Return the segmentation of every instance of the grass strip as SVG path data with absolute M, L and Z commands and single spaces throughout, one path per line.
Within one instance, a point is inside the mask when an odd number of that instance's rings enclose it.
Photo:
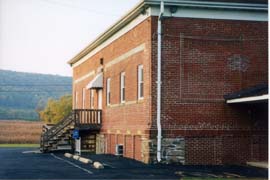
M 10 148 L 25 147 L 38 147 L 41 145 L 37 144 L 0 144 L 0 148 Z

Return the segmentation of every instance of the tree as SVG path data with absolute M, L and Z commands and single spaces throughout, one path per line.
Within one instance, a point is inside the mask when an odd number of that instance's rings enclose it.
M 46 106 L 43 110 L 39 111 L 40 119 L 46 123 L 51 124 L 55 124 L 57 123 L 70 114 L 72 110 L 72 96 L 70 95 L 64 95 L 66 96 L 62 96 L 59 100 L 49 99 Z

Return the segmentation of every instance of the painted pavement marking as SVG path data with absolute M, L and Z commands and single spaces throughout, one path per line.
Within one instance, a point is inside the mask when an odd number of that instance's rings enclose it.
M 65 162 L 75 167 L 84 171 L 89 174 L 93 174 L 93 172 L 91 172 L 91 171 L 81 167 L 80 166 L 73 163 L 69 161 L 55 155 L 56 154 L 51 153 L 52 156 L 57 159 Z

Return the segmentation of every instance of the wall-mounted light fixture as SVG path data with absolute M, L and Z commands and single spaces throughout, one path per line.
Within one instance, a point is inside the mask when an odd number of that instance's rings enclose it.
M 176 13 L 178 9 L 177 6 L 170 6 L 169 9 L 172 14 Z

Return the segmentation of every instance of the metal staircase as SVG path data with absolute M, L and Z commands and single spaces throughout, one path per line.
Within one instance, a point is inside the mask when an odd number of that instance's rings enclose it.
M 41 136 L 40 143 L 40 151 L 43 152 L 48 152 L 56 150 L 72 150 L 72 142 L 73 144 L 72 137 L 72 132 L 75 127 L 75 124 L 76 114 L 73 112 L 70 114 L 58 123 L 50 128 L 51 127 L 45 126 L 43 126 L 43 132 Z
M 102 110 L 90 109 L 76 109 L 72 111 L 72 113 L 55 125 L 43 126 L 43 132 L 41 136 L 40 143 L 40 151 L 43 152 L 48 152 L 56 150 L 72 150 L 75 148 L 74 145 L 74 141 L 72 137 L 73 130 L 76 128 L 78 130 L 86 132 L 97 132 L 101 129 L 102 119 Z

